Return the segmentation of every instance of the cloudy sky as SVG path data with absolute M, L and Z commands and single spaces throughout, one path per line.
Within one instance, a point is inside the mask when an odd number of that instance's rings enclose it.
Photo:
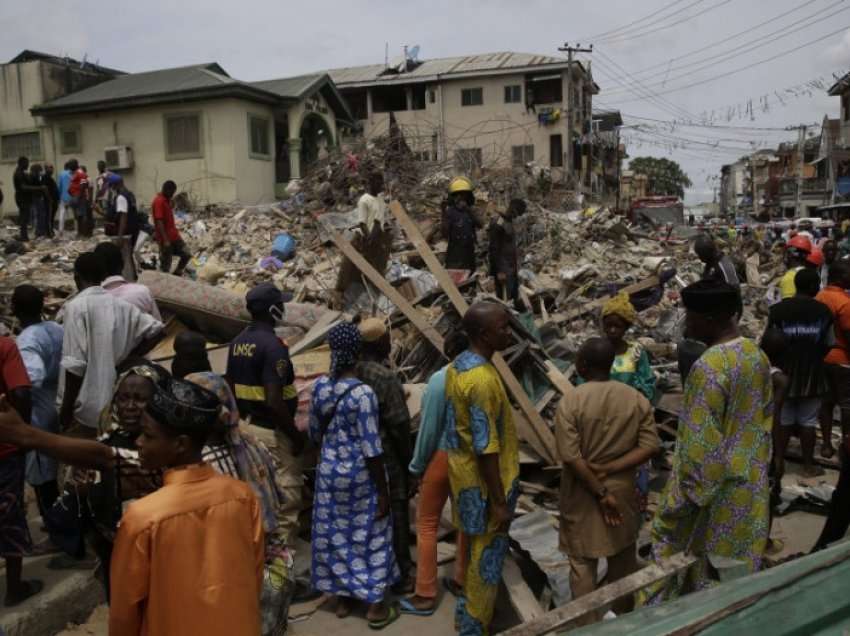
M 217 60 L 234 78 L 257 80 L 309 72 L 325 68 L 383 62 L 386 44 L 394 57 L 407 45 L 420 44 L 422 58 L 502 51 L 517 51 L 556 55 L 563 42 L 594 43 L 593 73 L 602 90 L 594 106 L 618 108 L 625 114 L 630 156 L 646 154 L 671 157 L 681 163 L 694 181 L 690 201 L 710 199 L 720 165 L 761 147 L 796 138 L 796 133 L 773 129 L 791 125 L 820 123 L 824 115 L 838 116 L 839 103 L 813 82 L 831 83 L 833 74 L 850 70 L 850 2 L 839 0 L 614 0 L 577 1 L 433 0 L 427 3 L 377 0 L 369 2 L 298 2 L 274 0 L 211 3 L 207 0 L 120 2 L 96 9 L 93 4 L 67 0 L 36 12 L 26 3 L 5 3 L 0 12 L 4 35 L 0 42 L 0 59 L 9 59 L 24 48 L 87 59 L 130 72 Z M 699 123 L 708 118 L 715 127 L 683 126 L 682 121 Z

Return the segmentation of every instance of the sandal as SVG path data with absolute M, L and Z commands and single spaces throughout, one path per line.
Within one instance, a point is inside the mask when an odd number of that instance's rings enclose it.
M 387 616 L 380 620 L 368 622 L 370 628 L 374 630 L 379 630 L 383 629 L 395 621 L 400 617 L 400 613 L 398 607 L 394 605 L 389 606 Z
M 429 609 L 420 609 L 414 606 L 410 599 L 406 598 L 402 598 L 399 602 L 400 614 L 407 614 L 417 616 L 430 616 L 434 614 L 436 610 L 436 606 L 432 607 Z

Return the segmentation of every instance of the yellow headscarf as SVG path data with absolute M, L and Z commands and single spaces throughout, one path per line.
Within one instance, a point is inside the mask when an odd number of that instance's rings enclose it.
M 610 315 L 614 315 L 618 316 L 632 326 L 637 320 L 637 312 L 631 302 L 627 293 L 622 292 L 612 298 L 603 305 L 602 312 L 602 319 Z

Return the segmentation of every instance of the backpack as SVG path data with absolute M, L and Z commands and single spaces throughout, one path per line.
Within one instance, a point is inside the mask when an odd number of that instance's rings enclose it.
M 124 190 L 120 194 L 126 198 L 128 203 L 126 232 L 130 235 L 135 235 L 139 227 L 139 215 L 134 194 L 128 190 Z M 109 236 L 117 236 L 119 229 L 119 216 L 116 207 L 117 195 L 108 203 L 105 216 L 105 233 Z

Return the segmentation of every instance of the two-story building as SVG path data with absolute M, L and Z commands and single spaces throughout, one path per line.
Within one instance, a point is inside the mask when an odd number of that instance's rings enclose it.
M 347 105 L 325 73 L 247 83 L 233 78 L 216 62 L 130 74 L 93 67 L 81 79 L 77 64 L 38 54 L 24 54 L 1 66 L 0 103 L 0 165 L 7 195 L 11 195 L 11 176 L 17 156 L 27 156 L 34 162 L 51 162 L 59 171 L 67 160 L 75 157 L 94 175 L 98 160 L 105 160 L 109 169 L 121 174 L 141 204 L 150 201 L 165 180 L 172 179 L 198 204 L 241 202 L 251 204 L 274 201 L 289 181 L 300 177 L 301 169 L 337 143 L 342 126 L 354 126 Z M 3 211 L 10 214 L 16 210 L 13 196 L 5 196 Z
M 570 63 L 562 58 L 522 53 L 502 52 L 421 61 L 406 53 L 399 62 L 333 69 L 326 71 L 347 101 L 366 138 L 387 134 L 392 113 L 410 147 L 420 159 L 435 161 L 453 161 L 458 171 L 469 172 L 480 166 L 497 167 L 523 166 L 531 162 L 551 168 L 554 180 L 574 175 L 573 183 L 591 193 L 592 133 L 592 97 L 600 91 L 588 69 L 580 62 Z

